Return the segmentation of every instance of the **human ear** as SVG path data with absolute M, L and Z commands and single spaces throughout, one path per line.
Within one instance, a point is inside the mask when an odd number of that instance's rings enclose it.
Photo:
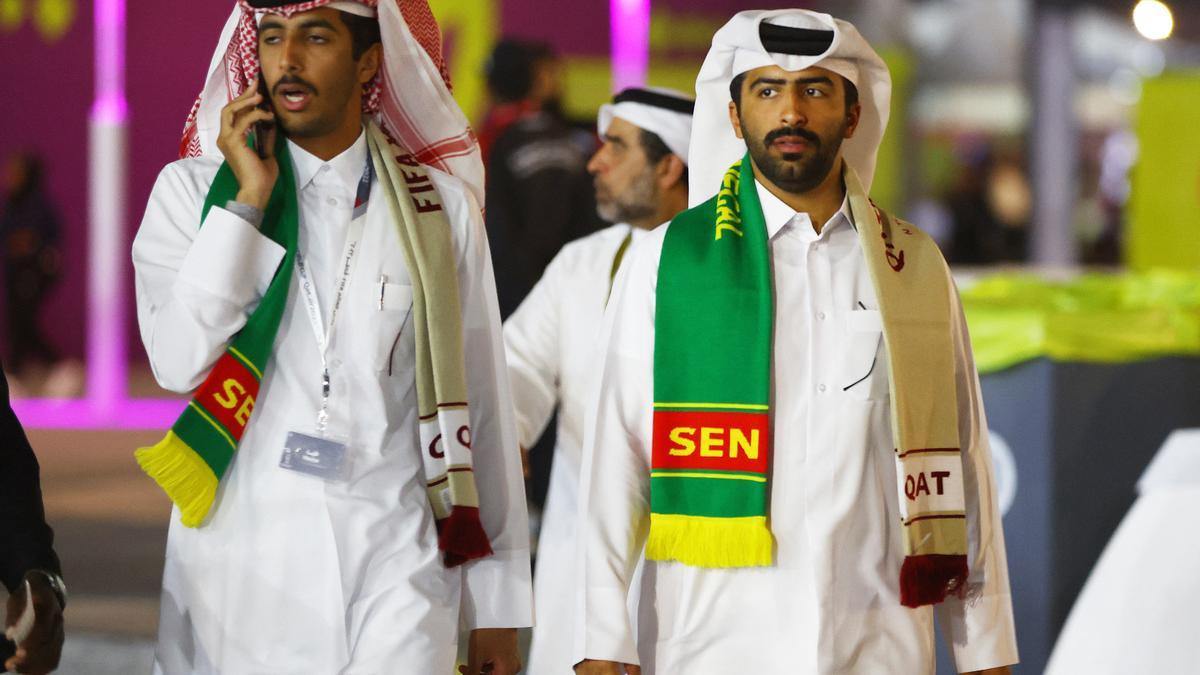
M 854 103 L 847 112 L 847 123 L 844 138 L 849 139 L 853 137 L 861 118 L 862 107 L 860 103 Z
M 360 57 L 358 63 L 358 80 L 360 84 L 366 84 L 371 81 L 379 71 L 382 48 L 382 44 L 377 42 L 367 49 Z
M 661 159 L 657 168 L 658 183 L 660 190 L 669 189 L 681 180 L 685 169 L 685 165 L 679 156 L 672 153 Z
M 737 105 L 732 101 L 730 101 L 728 110 L 730 119 L 735 135 L 740 139 L 744 138 L 738 113 Z

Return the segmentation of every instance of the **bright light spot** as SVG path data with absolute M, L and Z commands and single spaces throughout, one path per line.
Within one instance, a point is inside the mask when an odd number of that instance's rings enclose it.
M 1145 38 L 1152 40 L 1161 40 L 1170 36 L 1173 30 L 1174 22 L 1171 11 L 1168 6 L 1159 0 L 1140 0 L 1133 11 L 1133 21 L 1136 28 Z

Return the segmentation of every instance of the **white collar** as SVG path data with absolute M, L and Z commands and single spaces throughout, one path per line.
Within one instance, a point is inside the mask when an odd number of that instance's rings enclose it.
M 310 184 L 322 167 L 327 165 L 335 172 L 338 182 L 353 194 L 362 175 L 367 156 L 367 147 L 365 131 L 362 131 L 354 143 L 340 154 L 327 161 L 323 160 L 308 152 L 288 139 L 288 145 L 295 172 L 298 190 L 302 191 Z
M 795 219 L 796 225 L 804 235 L 812 235 L 810 239 L 816 239 L 835 229 L 843 223 L 852 225 L 847 192 L 839 209 L 823 226 L 820 235 L 815 232 L 809 214 L 795 211 L 771 192 L 756 179 L 755 185 L 762 210 L 769 240 L 773 238 L 790 222 Z
M 653 230 L 649 230 L 634 226 L 627 223 L 621 223 L 627 229 L 632 242 L 636 243 L 643 237 L 649 234 Z M 655 229 L 662 226 L 660 225 L 652 229 Z

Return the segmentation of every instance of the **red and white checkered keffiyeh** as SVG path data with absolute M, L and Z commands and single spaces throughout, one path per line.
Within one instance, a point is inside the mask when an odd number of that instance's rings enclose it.
M 442 52 L 441 33 L 427 0 L 353 0 L 377 11 L 383 46 L 383 61 L 378 76 L 364 88 L 363 112 L 373 116 L 392 141 L 412 154 L 419 162 L 457 176 L 470 187 L 481 205 L 483 201 L 483 166 L 477 140 L 460 108 L 452 97 L 450 80 Z M 225 26 L 208 71 L 207 80 L 188 117 L 180 145 L 180 158 L 216 154 L 221 109 L 256 83 L 260 67 L 257 54 L 258 14 L 272 13 L 288 16 L 327 5 L 336 0 L 310 0 L 268 10 L 257 10 L 240 0 Z

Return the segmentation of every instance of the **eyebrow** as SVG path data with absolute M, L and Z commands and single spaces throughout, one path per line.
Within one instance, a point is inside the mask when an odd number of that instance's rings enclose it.
M 604 141 L 619 145 L 624 145 L 626 144 L 625 140 L 613 134 L 609 133 L 604 135 Z
M 790 81 L 798 85 L 819 84 L 826 84 L 832 86 L 833 82 L 829 77 L 823 76 L 818 76 L 814 77 L 800 78 Z M 767 85 L 771 85 L 780 86 L 788 84 L 789 80 L 782 78 L 768 78 L 760 77 L 751 82 L 750 88 Z
M 336 32 L 336 27 L 326 19 L 314 18 L 304 21 L 300 26 L 301 29 L 307 29 L 322 28 L 334 31 Z M 284 29 L 284 24 L 278 19 L 269 17 L 264 19 L 260 25 L 260 31 L 272 29 Z
M 329 20 L 313 18 L 315 19 L 310 19 L 303 22 L 300 27 L 303 29 L 324 28 L 337 32 L 335 27 Z

